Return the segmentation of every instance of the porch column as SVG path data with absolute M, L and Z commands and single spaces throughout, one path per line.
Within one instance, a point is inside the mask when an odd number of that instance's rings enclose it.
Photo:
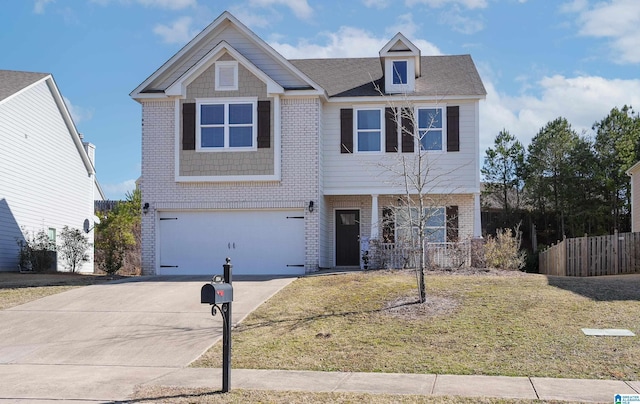
M 377 239 L 379 234 L 379 230 L 378 201 L 378 195 L 372 195 L 371 212 L 371 226 L 370 239 Z
M 481 217 L 480 198 L 480 194 L 476 193 L 474 196 L 474 219 L 473 234 L 473 238 L 482 238 Z

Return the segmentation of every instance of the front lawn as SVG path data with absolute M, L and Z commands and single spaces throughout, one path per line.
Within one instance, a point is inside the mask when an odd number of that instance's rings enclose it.
M 260 307 L 233 330 L 233 368 L 371 372 L 431 373 L 639 380 L 640 349 L 638 337 L 587 337 L 580 328 L 625 328 L 640 334 L 640 275 L 593 278 L 559 278 L 517 273 L 512 276 L 431 274 L 426 277 L 428 301 L 425 305 L 416 304 L 417 294 L 414 272 L 402 271 L 371 271 L 325 276 L 312 276 L 298 279 Z M 220 342 L 191 366 L 199 367 L 220 367 L 222 354 Z

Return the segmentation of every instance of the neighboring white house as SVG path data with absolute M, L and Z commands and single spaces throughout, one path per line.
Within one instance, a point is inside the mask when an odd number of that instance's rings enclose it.
M 418 48 L 399 32 L 374 58 L 356 58 L 287 60 L 226 11 L 134 90 L 130 96 L 142 105 L 142 202 L 147 208 L 142 221 L 142 262 L 144 274 L 220 274 L 225 257 L 231 257 L 235 274 L 297 275 L 323 268 L 361 266 L 362 240 L 386 238 L 392 243 L 395 231 L 391 208 L 406 191 L 400 177 L 388 168 L 391 164 L 415 159 L 421 147 L 432 161 L 430 190 L 435 203 L 429 225 L 433 227 L 435 241 L 480 237 L 479 102 L 487 94 L 470 55 L 422 57 Z M 429 131 L 422 144 L 403 134 L 405 130 Z M 413 108 L 415 123 L 400 119 L 402 108 Z
M 91 228 L 94 221 L 94 199 L 104 199 L 96 180 L 94 166 L 95 146 L 89 143 L 83 143 L 82 137 L 77 131 L 73 121 L 51 74 L 0 70 L 0 271 L 17 271 L 19 259 L 18 241 L 42 231 L 55 242 L 64 226 L 83 230 L 84 221 L 88 220 Z M 93 247 L 89 252 L 90 260 L 82 265 L 81 272 L 93 272 Z M 67 270 L 59 256 L 56 268 L 61 271 Z M 86 235 L 93 246 L 94 234 L 92 230 Z

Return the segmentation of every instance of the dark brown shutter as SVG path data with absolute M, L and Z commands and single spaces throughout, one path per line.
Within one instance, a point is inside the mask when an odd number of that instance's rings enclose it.
M 458 242 L 458 230 L 459 226 L 458 213 L 458 206 L 446 206 L 446 242 Z
M 459 130 L 459 106 L 448 106 L 447 109 L 447 151 L 460 151 Z
M 395 108 L 385 108 L 385 148 L 386 152 L 397 152 L 398 148 L 397 123 L 395 115 Z
M 271 126 L 271 102 L 267 100 L 265 101 L 258 101 L 257 111 L 258 115 L 257 120 L 257 148 L 270 148 Z
M 341 133 L 341 144 L 340 149 L 341 153 L 353 153 L 353 109 L 340 109 Z
M 415 137 L 414 136 L 414 127 L 412 118 L 411 110 L 407 108 L 403 108 L 401 113 L 402 117 L 401 119 L 402 129 L 402 152 L 414 152 Z
M 182 107 L 182 144 L 183 150 L 195 150 L 196 126 L 196 103 L 184 103 Z

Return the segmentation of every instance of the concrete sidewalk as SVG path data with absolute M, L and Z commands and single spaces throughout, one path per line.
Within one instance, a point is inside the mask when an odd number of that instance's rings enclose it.
M 232 369 L 231 376 L 231 389 L 279 390 L 325 392 L 350 392 L 383 394 L 402 394 L 477 397 L 490 397 L 514 399 L 529 399 L 613 403 L 615 394 L 640 394 L 640 381 L 586 380 L 492 376 L 469 376 L 422 374 L 399 374 L 266 370 Z M 170 372 L 163 376 L 144 384 L 148 386 L 178 386 L 190 388 L 207 388 L 217 391 L 221 390 L 222 370 L 217 369 L 185 368 Z

